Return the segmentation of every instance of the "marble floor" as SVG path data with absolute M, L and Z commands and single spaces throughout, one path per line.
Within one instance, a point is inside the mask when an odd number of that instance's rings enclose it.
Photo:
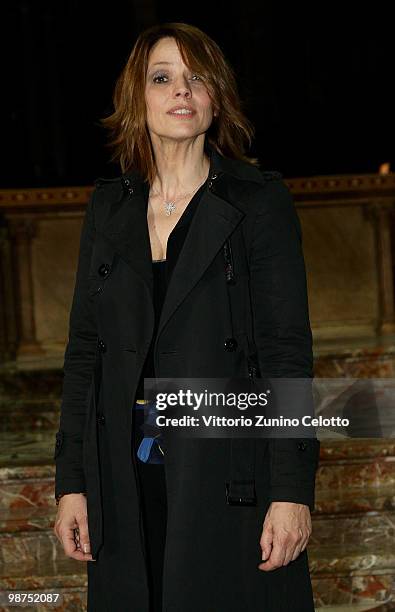
M 327 606 L 323 607 L 315 608 L 315 612 L 373 612 L 376 610 L 379 612 L 383 608 L 380 606 L 376 608 L 372 608 L 372 604 L 349 604 L 351 605 Z M 388 606 L 383 609 L 389 612 L 391 610 L 395 610 L 395 603 L 393 608 L 388 607 Z
M 316 480 L 316 503 L 313 515 L 313 532 L 308 547 L 310 568 L 317 612 L 395 612 L 395 440 L 391 438 L 322 440 L 319 469 Z M 87 578 L 85 569 L 66 559 L 53 533 L 53 525 L 56 509 L 54 501 L 54 453 L 55 433 L 58 429 L 62 374 L 60 369 L 53 367 L 47 370 L 0 370 L 0 590 L 38 589 L 56 589 L 64 595 L 63 612 L 84 612 L 86 605 Z M 392 603 L 382 604 L 390 599 Z

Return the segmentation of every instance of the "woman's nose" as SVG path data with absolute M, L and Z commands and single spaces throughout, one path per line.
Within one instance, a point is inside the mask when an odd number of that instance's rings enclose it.
M 183 78 L 178 81 L 175 86 L 175 95 L 178 96 L 182 96 L 189 97 L 191 94 L 191 90 L 190 85 L 187 79 Z
M 186 90 L 180 90 L 176 92 L 176 97 L 190 98 L 191 97 L 191 93 L 190 90 L 184 89 Z

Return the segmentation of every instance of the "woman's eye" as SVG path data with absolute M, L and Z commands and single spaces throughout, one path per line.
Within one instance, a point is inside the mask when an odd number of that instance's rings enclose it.
M 166 79 L 167 77 L 167 76 L 163 74 L 158 74 L 160 75 L 156 75 L 153 77 L 153 81 L 156 83 L 161 83 L 166 82 L 160 79 Z
M 158 74 L 154 76 L 153 76 L 152 80 L 154 83 L 158 83 L 158 84 L 167 82 L 168 80 L 168 75 L 166 74 Z M 196 74 L 192 74 L 191 79 L 191 80 L 196 81 L 200 81 L 202 80 L 200 76 Z

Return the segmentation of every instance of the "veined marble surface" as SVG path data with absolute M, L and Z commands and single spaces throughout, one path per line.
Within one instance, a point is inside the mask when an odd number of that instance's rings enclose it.
M 323 440 L 316 486 L 316 506 L 313 515 L 313 532 L 308 547 L 309 561 L 317 612 L 395 612 L 395 439 L 353 439 Z M 61 610 L 86 610 L 86 567 L 66 558 L 52 531 L 56 510 L 54 498 L 54 465 L 53 454 L 60 407 L 61 373 L 53 371 L 0 374 L 0 589 L 37 590 L 56 588 L 65 598 Z M 343 376 L 390 374 L 394 355 L 357 351 L 347 357 L 337 354 L 322 361 L 324 375 L 328 375 L 327 366 L 333 367 L 332 375 Z M 387 606 L 381 604 L 391 598 L 393 603 Z M 39 607 L 34 612 L 45 610 Z
M 372 608 L 372 604 L 350 604 L 352 605 L 329 606 L 315 608 L 315 612 L 366 612 L 370 611 L 374 612 L 375 608 Z

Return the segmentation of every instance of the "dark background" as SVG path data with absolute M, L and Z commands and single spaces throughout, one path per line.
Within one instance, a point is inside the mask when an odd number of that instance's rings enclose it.
M 103 4 L 79 1 L 39 1 L 15 0 L 9 5 L 2 29 L 10 35 L 2 55 L 5 61 L 3 96 L 3 154 L 1 187 L 72 185 L 90 184 L 97 176 L 112 176 L 119 173 L 119 167 L 108 162 L 111 151 L 105 147 L 106 134 L 98 119 L 111 113 L 114 84 L 141 29 L 158 22 L 183 21 L 199 26 L 219 43 L 236 72 L 246 113 L 256 127 L 256 137 L 251 154 L 260 158 L 262 169 L 277 169 L 287 177 L 351 173 L 377 172 L 380 164 L 389 161 L 394 170 L 394 96 L 392 84 L 394 69 L 394 41 L 390 16 L 385 4 L 364 6 L 345 2 L 285 4 L 277 2 L 193 1 L 114 0 Z

